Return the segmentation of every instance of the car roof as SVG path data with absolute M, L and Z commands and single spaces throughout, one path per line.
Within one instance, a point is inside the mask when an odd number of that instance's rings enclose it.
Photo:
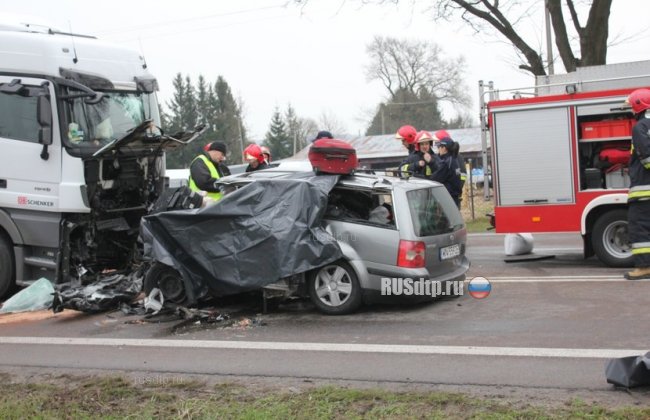
M 422 179 L 414 178 L 405 179 L 388 175 L 381 171 L 359 170 L 352 175 L 341 175 L 338 185 L 342 187 L 350 187 L 374 189 L 387 189 L 391 190 L 396 187 L 409 190 L 431 187 L 438 187 L 442 185 L 436 182 Z M 311 172 L 312 168 L 308 161 L 290 161 L 281 163 L 278 167 L 257 171 L 232 175 L 221 179 L 219 183 L 234 183 L 245 182 L 257 179 L 281 179 L 288 178 L 297 173 Z

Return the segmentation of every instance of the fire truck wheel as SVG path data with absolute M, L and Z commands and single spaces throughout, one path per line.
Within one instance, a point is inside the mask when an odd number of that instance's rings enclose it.
M 14 278 L 14 266 L 13 253 L 11 243 L 1 231 L 0 233 L 0 298 L 4 297 L 13 287 L 15 283 Z
M 178 304 L 183 304 L 187 299 L 184 282 L 180 273 L 173 268 L 162 263 L 156 262 L 149 270 L 146 275 L 144 281 L 144 291 L 148 296 L 152 289 L 156 288 L 160 289 L 165 300 Z
M 633 258 L 628 239 L 627 209 L 617 209 L 604 213 L 599 217 L 594 225 L 592 232 L 592 246 L 597 257 L 605 264 L 612 267 L 629 267 L 633 266 Z

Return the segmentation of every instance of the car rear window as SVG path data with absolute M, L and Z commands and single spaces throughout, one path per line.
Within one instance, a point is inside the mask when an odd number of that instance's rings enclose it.
M 408 191 L 407 198 L 410 210 L 415 234 L 420 237 L 429 236 L 451 232 L 463 227 L 463 220 L 461 215 L 453 200 L 447 192 L 444 187 L 432 187 Z

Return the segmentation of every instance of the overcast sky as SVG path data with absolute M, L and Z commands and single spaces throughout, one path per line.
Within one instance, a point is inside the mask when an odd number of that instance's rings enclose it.
M 518 63 L 512 47 L 495 37 L 474 34 L 458 20 L 436 24 L 422 7 L 405 0 L 398 6 L 360 6 L 360 0 L 312 0 L 303 8 L 282 0 L 218 0 L 210 2 L 203 0 L 113 0 L 102 2 L 74 0 L 0 0 L 4 21 L 8 15 L 38 23 L 48 23 L 60 29 L 93 35 L 143 51 L 150 69 L 160 82 L 160 99 L 166 103 L 172 95 L 172 79 L 178 71 L 195 79 L 201 74 L 212 82 L 221 74 L 245 104 L 245 122 L 252 139 L 261 140 L 267 130 L 275 105 L 284 110 L 289 102 L 300 116 L 318 120 L 323 113 L 335 116 L 350 134 L 363 134 L 373 110 L 387 95 L 381 83 L 366 81 L 364 68 L 368 63 L 365 47 L 375 35 L 380 35 L 434 41 L 450 56 L 463 55 L 466 60 L 465 83 L 473 99 L 473 106 L 467 111 L 474 117 L 478 112 L 478 79 L 493 80 L 498 88 L 529 86 L 534 83 L 532 77 L 516 68 Z M 610 38 L 626 39 L 609 48 L 608 59 L 610 63 L 650 59 L 647 42 L 650 25 L 647 21 L 647 0 L 617 0 L 612 7 L 610 22 Z M 542 18 L 526 22 L 526 26 L 535 36 L 535 46 L 544 44 Z M 445 117 L 451 117 L 454 110 L 445 108 Z M 540 13 L 543 1 L 537 0 L 530 4 L 539 3 Z

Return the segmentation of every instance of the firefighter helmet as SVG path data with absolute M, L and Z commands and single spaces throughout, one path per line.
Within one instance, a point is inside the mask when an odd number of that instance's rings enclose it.
M 637 89 L 630 94 L 626 100 L 626 102 L 630 104 L 634 113 L 634 114 L 638 114 L 646 110 L 650 109 L 650 89 Z
M 425 131 L 421 131 L 417 134 L 416 138 L 416 142 L 419 143 L 432 142 L 434 141 L 432 136 L 429 132 Z
M 271 153 L 269 148 L 265 146 L 261 146 L 260 148 L 263 155 L 267 155 L 268 156 L 267 158 L 270 163 L 271 159 Z
M 259 162 L 262 163 L 264 160 L 264 156 L 263 156 L 261 148 L 256 144 L 251 144 L 245 148 L 244 153 L 244 159 L 248 161 L 248 160 L 252 160 L 255 159 Z
M 447 131 L 445 130 L 437 130 L 433 135 L 433 137 L 434 141 L 439 142 L 444 139 L 446 138 L 451 139 L 451 137 Z
M 409 125 L 405 125 L 400 127 L 396 133 L 395 138 L 402 141 L 406 141 L 408 145 L 414 144 L 416 140 L 417 131 L 414 126 Z

